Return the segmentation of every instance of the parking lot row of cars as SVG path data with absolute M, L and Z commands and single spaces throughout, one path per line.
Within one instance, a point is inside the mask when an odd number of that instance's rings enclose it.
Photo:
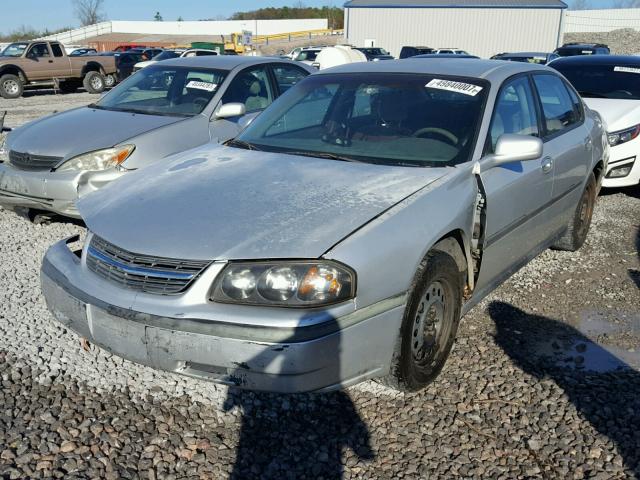
M 302 63 L 275 57 L 212 56 L 166 60 L 145 67 L 91 105 L 38 120 L 11 132 L 0 147 L 0 205 L 17 210 L 51 211 L 83 219 L 89 231 L 81 246 L 74 237 L 53 245 L 42 262 L 42 288 L 50 310 L 57 320 L 92 342 L 126 358 L 158 368 L 244 388 L 288 392 L 332 390 L 376 377 L 401 390 L 421 389 L 439 373 L 451 350 L 460 317 L 519 268 L 548 247 L 574 251 L 585 242 L 598 192 L 603 183 L 635 177 L 638 128 L 633 108 L 621 116 L 623 101 L 637 101 L 635 57 L 597 56 L 554 60 L 553 68 L 529 63 L 445 57 L 354 63 L 320 71 Z M 608 108 L 619 123 L 606 124 Z M 626 175 L 616 173 L 631 165 Z

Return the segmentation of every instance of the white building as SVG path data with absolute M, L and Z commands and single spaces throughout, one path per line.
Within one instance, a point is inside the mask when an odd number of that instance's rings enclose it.
M 345 5 L 345 34 L 347 42 L 355 46 L 378 46 L 389 50 L 392 55 L 398 56 L 402 46 L 428 46 L 434 48 L 460 48 L 482 57 L 489 57 L 500 52 L 534 51 L 547 52 L 553 51 L 562 41 L 563 31 L 563 15 L 567 5 L 560 0 L 349 0 Z

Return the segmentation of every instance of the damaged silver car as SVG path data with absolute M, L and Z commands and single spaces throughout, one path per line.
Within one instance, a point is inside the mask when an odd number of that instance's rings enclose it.
M 78 206 L 90 230 L 82 246 L 74 246 L 74 238 L 55 244 L 47 253 L 42 266 L 41 284 L 49 309 L 60 323 L 113 353 L 153 367 L 244 388 L 282 392 L 328 391 L 376 377 L 404 391 L 422 388 L 439 374 L 452 348 L 460 317 L 523 265 L 548 247 L 575 251 L 584 243 L 608 154 L 603 127 L 597 114 L 587 109 L 566 80 L 548 67 L 510 62 L 450 60 L 407 60 L 345 65 L 309 76 L 266 110 L 241 135 L 226 146 L 206 146 L 182 153 L 83 198 Z
M 12 131 L 0 145 L 0 206 L 58 213 L 66 216 L 80 218 L 75 203 L 78 197 L 94 191 L 134 170 L 138 169 L 171 155 L 210 142 L 222 142 L 236 136 L 247 123 L 295 83 L 310 74 L 315 69 L 289 61 L 270 58 L 231 56 L 210 56 L 177 59 L 159 62 L 130 77 L 93 104 L 63 112 L 37 120 Z

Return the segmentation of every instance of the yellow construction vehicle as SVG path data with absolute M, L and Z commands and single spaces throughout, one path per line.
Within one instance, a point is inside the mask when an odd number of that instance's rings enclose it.
M 232 33 L 230 42 L 225 40 L 224 48 L 226 54 L 242 54 L 249 50 L 248 46 L 246 46 L 242 43 L 243 37 L 243 33 Z

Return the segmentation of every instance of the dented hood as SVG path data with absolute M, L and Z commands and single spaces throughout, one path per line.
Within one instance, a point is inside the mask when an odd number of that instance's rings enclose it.
M 350 233 L 398 202 L 443 175 L 447 168 L 393 167 L 237 149 L 219 146 L 208 146 L 182 153 L 130 174 L 79 201 L 78 207 L 89 229 L 113 244 L 132 252 L 164 257 L 208 260 L 282 258 L 316 258 Z

